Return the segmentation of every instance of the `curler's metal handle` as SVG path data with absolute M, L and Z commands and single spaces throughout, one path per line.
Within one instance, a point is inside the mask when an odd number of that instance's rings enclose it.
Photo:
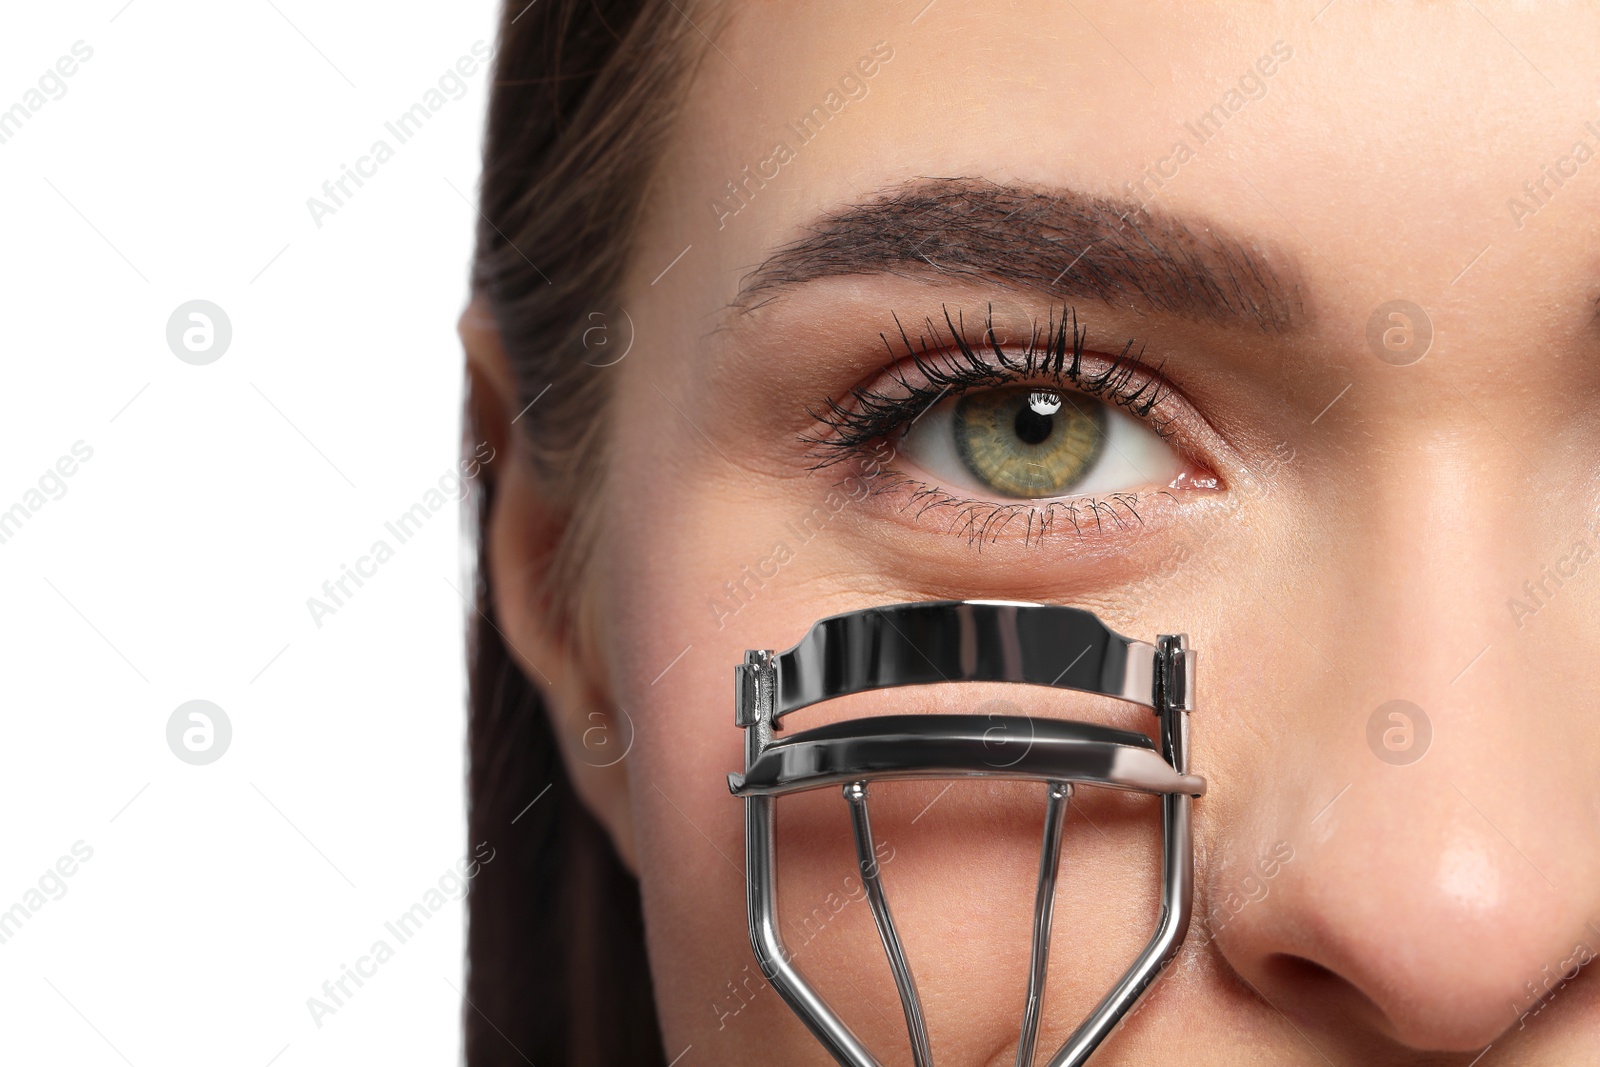
M 1193 904 L 1193 852 L 1190 795 L 1177 793 L 1163 796 L 1162 894 L 1155 933 L 1127 972 L 1077 1028 L 1049 1062 L 1049 1067 L 1081 1067 L 1178 954 L 1187 933 Z M 1187 772 L 1188 714 L 1194 708 L 1195 652 L 1187 647 L 1187 635 L 1163 635 L 1158 641 L 1152 700 L 1157 713 L 1163 755 L 1179 774 Z

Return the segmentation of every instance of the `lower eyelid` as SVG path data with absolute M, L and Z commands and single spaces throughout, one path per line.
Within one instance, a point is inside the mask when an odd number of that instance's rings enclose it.
M 948 535 L 962 537 L 975 547 L 1004 537 L 1032 546 L 1051 536 L 1066 536 L 1078 540 L 1144 526 L 1146 512 L 1159 501 L 1176 495 L 1168 489 L 1063 497 L 1050 500 L 995 500 L 958 497 L 941 487 L 924 482 L 894 467 L 884 467 L 874 476 L 868 495 L 882 500 L 913 525 L 923 525 Z M 900 496 L 898 508 L 892 501 Z

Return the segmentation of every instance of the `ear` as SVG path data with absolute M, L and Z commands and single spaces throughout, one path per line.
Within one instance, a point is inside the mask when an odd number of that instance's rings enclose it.
M 607 831 L 623 863 L 637 874 L 636 851 L 626 766 L 618 757 L 631 730 L 621 729 L 596 664 L 584 662 L 576 635 L 566 632 L 549 607 L 549 568 L 571 517 L 553 503 L 532 462 L 526 438 L 516 425 L 520 411 L 516 381 L 487 301 L 479 295 L 470 302 L 457 324 L 467 357 L 469 408 L 475 449 L 489 446 L 493 460 L 482 465 L 480 476 L 494 481 L 493 502 L 480 535 L 486 542 L 485 553 L 494 622 L 514 659 L 539 690 L 561 749 L 564 766 L 582 801 Z

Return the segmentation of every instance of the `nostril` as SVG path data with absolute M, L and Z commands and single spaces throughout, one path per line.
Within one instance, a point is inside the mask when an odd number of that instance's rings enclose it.
M 1476 1010 L 1433 1012 L 1411 1002 L 1401 990 L 1375 989 L 1376 997 L 1339 972 L 1308 958 L 1290 953 L 1275 953 L 1263 958 L 1244 983 L 1273 1010 L 1291 1022 L 1309 1042 L 1315 1033 L 1383 1035 L 1405 1049 L 1455 1053 L 1478 1049 L 1494 1039 L 1511 1021 Z
M 1288 953 L 1279 953 L 1268 957 L 1264 964 L 1264 972 L 1271 981 L 1313 987 L 1336 984 L 1348 986 L 1347 982 L 1329 968 L 1309 959 Z
M 1340 974 L 1313 960 L 1286 952 L 1267 956 L 1261 963 L 1261 985 L 1254 990 L 1274 1008 L 1293 1018 L 1293 1007 L 1302 1004 L 1316 1004 L 1318 1019 L 1332 1022 L 1340 1028 L 1358 1025 L 1369 1028 L 1390 1029 L 1384 1012 L 1374 1000 Z

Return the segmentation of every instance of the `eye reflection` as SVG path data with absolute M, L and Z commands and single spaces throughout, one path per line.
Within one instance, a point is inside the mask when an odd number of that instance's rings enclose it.
M 1053 415 L 1060 410 L 1062 401 L 1059 394 L 1046 390 L 1036 390 L 1029 393 L 1028 404 L 1032 411 L 1038 415 L 1045 416 Z
M 1084 395 L 1033 386 L 1021 386 L 976 391 L 937 404 L 903 436 L 899 447 L 907 458 L 950 487 L 1016 499 L 1042 499 L 1070 495 L 1135 491 L 1148 486 L 1169 484 L 1182 473 L 1183 462 L 1152 430 L 1125 413 Z

